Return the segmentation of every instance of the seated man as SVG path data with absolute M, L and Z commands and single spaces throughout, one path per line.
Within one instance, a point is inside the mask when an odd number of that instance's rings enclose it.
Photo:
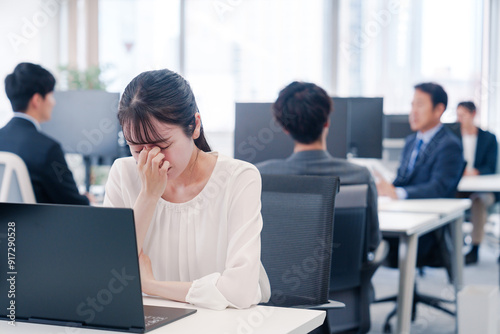
M 21 63 L 5 78 L 5 90 L 14 111 L 14 117 L 0 131 L 0 150 L 13 153 L 21 157 L 27 166 L 37 203 L 75 204 L 82 205 L 89 205 L 89 199 L 79 193 L 72 174 L 67 165 L 60 144 L 40 131 L 40 123 L 50 120 L 52 110 L 55 104 L 53 93 L 55 82 L 53 75 L 39 65 L 28 63 Z
M 476 115 L 476 108 L 474 102 L 466 101 L 458 104 L 457 109 L 457 115 L 460 128 L 457 134 L 463 142 L 464 155 L 467 165 L 463 175 L 467 176 L 495 174 L 497 165 L 498 144 L 495 135 L 479 128 L 474 123 L 474 119 Z M 478 262 L 478 254 L 479 246 L 484 236 L 484 229 L 487 219 L 487 210 L 495 201 L 495 197 L 493 193 L 481 192 L 476 193 L 460 193 L 459 197 L 469 198 L 472 200 L 471 215 L 471 221 L 473 226 L 472 235 L 472 247 L 469 253 L 465 257 L 465 264 L 473 264 Z
M 414 96 L 409 117 L 411 129 L 418 132 L 408 136 L 402 153 L 401 162 L 396 178 L 392 184 L 381 178 L 377 183 L 377 187 L 379 196 L 388 196 L 394 199 L 440 198 L 451 198 L 455 196 L 457 186 L 465 164 L 462 153 L 462 146 L 458 138 L 449 130 L 441 124 L 440 119 L 446 108 L 448 99 L 445 91 L 440 85 L 433 83 L 423 83 L 415 86 Z M 418 261 L 432 255 L 431 252 L 439 241 L 435 238 L 435 234 L 431 232 L 419 238 L 418 251 Z M 397 263 L 397 239 L 389 239 L 391 250 L 389 254 L 389 264 Z
M 381 237 L 379 227 L 377 205 L 377 190 L 373 179 L 366 168 L 348 162 L 344 159 L 334 158 L 327 152 L 326 141 L 329 125 L 329 117 L 333 104 L 332 100 L 323 89 L 311 83 L 293 82 L 282 90 L 273 106 L 274 117 L 287 134 L 291 136 L 295 142 L 293 155 L 284 160 L 271 160 L 259 163 L 256 166 L 262 174 L 284 174 L 305 175 L 336 176 L 340 177 L 341 185 L 367 184 L 369 188 L 368 201 L 368 222 L 367 227 L 368 251 L 374 251 L 379 244 Z

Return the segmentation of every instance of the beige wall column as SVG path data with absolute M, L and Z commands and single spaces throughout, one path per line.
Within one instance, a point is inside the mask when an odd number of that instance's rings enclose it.
M 98 10 L 99 0 L 85 0 L 86 36 L 86 61 L 87 67 L 94 66 L 99 66 L 99 40 L 98 35 L 99 31 L 98 26 Z
M 78 19 L 77 4 L 77 0 L 68 0 L 68 43 L 68 51 L 67 49 L 68 57 L 68 65 L 73 68 L 77 67 L 77 33 Z

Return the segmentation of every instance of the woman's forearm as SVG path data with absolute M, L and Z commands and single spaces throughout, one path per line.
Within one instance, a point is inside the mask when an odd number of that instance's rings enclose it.
M 134 216 L 136 231 L 137 244 L 138 250 L 138 254 L 140 254 L 143 246 L 144 241 L 152 219 L 154 214 L 158 199 L 141 192 L 138 197 L 133 208 L 134 212 Z
M 190 288 L 191 288 L 192 282 L 175 282 L 165 281 L 149 280 L 144 281 L 146 282 L 142 282 L 143 290 L 146 294 L 151 295 L 158 296 L 167 299 L 182 302 L 186 302 L 186 297 Z

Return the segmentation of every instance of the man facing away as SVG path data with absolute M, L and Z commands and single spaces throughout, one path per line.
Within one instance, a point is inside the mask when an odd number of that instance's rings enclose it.
M 448 100 L 447 94 L 440 85 L 433 83 L 416 84 L 409 119 L 411 129 L 417 132 L 407 137 L 396 178 L 392 184 L 382 178 L 378 181 L 377 186 L 379 196 L 386 196 L 396 199 L 439 198 L 453 198 L 465 164 L 462 153 L 462 146 L 458 138 L 449 130 L 441 124 L 440 119 L 446 108 Z M 432 256 L 431 252 L 436 246 L 437 241 L 435 234 L 431 232 L 419 238 L 417 264 L 420 260 L 426 262 L 425 257 Z M 397 250 L 397 240 L 390 239 L 391 249 L 389 253 L 390 263 L 396 263 Z
M 41 66 L 29 63 L 21 63 L 5 78 L 5 90 L 14 111 L 14 116 L 0 131 L 0 150 L 16 154 L 26 163 L 37 203 L 44 203 L 89 205 L 89 199 L 79 193 L 71 172 L 68 167 L 60 144 L 41 132 L 40 123 L 50 120 L 55 101 L 53 94 L 55 83 L 53 75 Z
M 373 178 L 366 168 L 348 162 L 344 159 L 334 158 L 327 151 L 326 140 L 330 123 L 329 116 L 333 108 L 333 101 L 324 90 L 313 83 L 297 82 L 292 82 L 280 92 L 278 98 L 272 106 L 274 117 L 287 134 L 294 139 L 294 153 L 286 159 L 270 160 L 255 164 L 262 174 L 278 174 L 336 176 L 340 177 L 341 186 L 346 185 L 367 184 L 369 188 L 368 193 L 368 218 L 367 229 L 368 251 L 373 252 L 379 244 L 381 239 L 379 228 L 377 205 L 377 191 Z

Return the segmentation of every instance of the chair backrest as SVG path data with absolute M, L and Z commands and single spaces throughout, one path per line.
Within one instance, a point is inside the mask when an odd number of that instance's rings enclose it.
M 337 196 L 335 206 L 335 230 L 333 243 L 330 282 L 330 291 L 337 291 L 352 288 L 361 284 L 361 269 L 367 248 L 365 244 L 366 236 L 367 204 L 368 185 L 350 185 L 346 186 L 342 185 Z
M 333 225 L 335 198 L 338 191 L 339 181 L 338 177 L 315 176 L 278 175 L 262 175 L 262 214 L 264 227 L 261 236 L 262 244 L 261 259 L 270 280 L 272 295 L 268 305 L 282 306 L 317 305 L 328 302 L 328 295 L 333 233 Z
M 23 160 L 18 156 L 9 152 L 0 152 L 0 202 L 27 203 L 36 203 L 34 194 L 29 174 L 26 166 Z

